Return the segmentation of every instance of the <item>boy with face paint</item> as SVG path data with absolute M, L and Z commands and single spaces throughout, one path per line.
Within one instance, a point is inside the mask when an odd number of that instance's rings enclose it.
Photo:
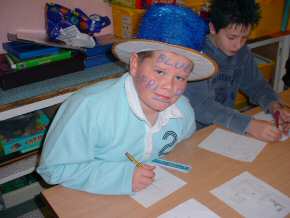
M 218 124 L 242 134 L 248 134 L 258 139 L 265 141 L 279 141 L 283 133 L 288 135 L 290 116 L 290 110 L 281 101 L 277 95 L 270 86 L 264 79 L 255 62 L 253 55 L 246 45 L 246 42 L 251 30 L 258 22 L 260 18 L 260 9 L 258 3 L 254 0 L 212 0 L 209 13 L 209 24 L 210 32 L 206 40 L 203 51 L 217 62 L 219 66 L 219 71 L 217 75 L 206 81 L 193 82 L 189 84 L 185 93 L 194 108 L 198 129 L 211 124 Z M 274 114 L 280 114 L 279 119 L 280 129 L 273 127 L 273 123 L 265 121 L 257 120 L 234 109 L 234 100 L 239 89 L 248 95 L 251 102 L 260 106 L 266 112 Z
M 161 157 L 173 149 L 177 143 L 191 136 L 195 129 L 194 112 L 186 98 L 182 94 L 186 87 L 188 80 L 198 80 L 206 78 L 214 74 L 217 68 L 213 61 L 199 52 L 205 37 L 207 28 L 203 20 L 189 9 L 172 5 L 161 5 L 157 4 L 147 11 L 143 19 L 138 38 L 119 43 L 114 46 L 113 51 L 120 60 L 129 64 L 130 73 L 126 73 L 120 78 L 99 83 L 75 94 L 62 104 L 48 132 L 44 145 L 39 166 L 36 171 L 50 184 L 61 184 L 66 187 L 98 194 L 130 194 L 141 190 L 151 185 L 155 178 L 154 166 L 150 164 L 151 160 Z M 142 167 L 137 167 L 124 156 L 127 151 L 142 163 Z M 171 22 L 173 17 L 180 17 L 173 26 Z M 174 38 L 169 33 L 176 27 Z M 161 29 L 169 25 L 171 28 Z M 196 29 L 197 34 L 190 30 Z M 190 34 L 183 34 L 186 30 Z M 166 26 L 160 24 L 166 22 Z

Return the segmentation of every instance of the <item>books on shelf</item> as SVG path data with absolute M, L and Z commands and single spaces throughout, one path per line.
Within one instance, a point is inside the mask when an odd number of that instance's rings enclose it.
M 92 56 L 94 56 L 107 53 L 110 52 L 111 52 L 112 46 L 112 44 L 108 44 L 104 45 L 96 45 L 95 47 L 91 48 L 84 49 L 84 54 L 89 57 Z
M 11 71 L 11 69 L 8 61 L 5 55 L 6 54 L 0 54 L 0 79 L 1 77 L 1 76 L 5 74 L 10 71 Z
M 21 60 L 25 60 L 42 56 L 50 55 L 59 53 L 60 49 L 61 48 L 55 47 L 47 46 L 34 43 L 26 42 L 20 42 L 15 41 L 11 42 L 7 42 L 2 44 L 4 50 L 8 52 L 7 53 L 11 54 L 15 56 Z
M 93 48 L 83 48 L 79 50 L 74 50 L 40 44 L 32 41 L 11 41 L 3 43 L 3 47 L 7 54 L 0 54 L 0 87 L 4 90 L 47 79 L 65 74 L 83 70 L 90 67 L 114 62 L 116 59 L 112 53 L 112 46 L 115 38 L 110 35 L 106 35 L 97 38 L 97 45 Z M 17 38 L 12 40 L 18 40 Z
M 112 53 L 112 48 L 114 40 L 114 38 L 110 35 L 103 35 L 105 36 L 101 36 L 97 37 L 96 42 L 96 46 L 92 48 L 85 48 L 82 52 L 85 56 L 84 64 L 86 68 L 88 68 L 96 66 L 114 62 L 118 60 L 116 59 Z
M 87 56 L 84 61 L 85 68 L 88 68 L 105 64 L 110 63 L 117 61 L 117 59 L 110 53 L 106 53 L 108 54 L 100 54 L 92 56 Z
M 31 68 L 39 65 L 46 64 L 57 61 L 58 61 L 71 58 L 71 53 L 73 53 L 69 50 L 61 50 L 59 53 L 46 56 L 43 56 L 31 59 L 26 60 L 22 60 L 11 54 L 6 54 L 6 57 L 9 62 L 11 68 L 17 70 L 15 71 L 20 70 L 28 68 Z
M 27 42 L 33 43 L 41 45 L 50 46 L 60 48 L 73 49 L 71 50 L 83 51 L 84 49 L 80 47 L 73 46 L 58 42 L 50 41 L 48 39 L 46 33 L 45 34 L 41 33 L 35 33 L 21 32 L 13 33 L 9 32 L 11 33 L 7 33 L 7 37 L 8 41 Z
M 5 54 L 0 54 L 0 87 L 5 90 L 32 83 L 40 81 L 70 73 L 73 73 L 84 69 L 84 55 L 78 54 L 73 54 L 71 58 L 59 61 L 46 64 L 39 65 L 31 68 L 27 68 L 17 71 L 10 68 L 7 60 Z
M 97 36 L 96 39 L 96 43 L 95 47 L 91 48 L 83 48 L 82 52 L 88 57 L 94 56 L 102 54 L 111 53 L 112 51 L 112 46 L 115 41 L 116 41 L 113 35 L 107 34 L 108 35 Z

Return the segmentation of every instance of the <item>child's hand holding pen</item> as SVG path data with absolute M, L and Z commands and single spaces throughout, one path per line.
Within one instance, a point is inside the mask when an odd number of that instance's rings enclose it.
M 274 127 L 272 122 L 263 120 L 252 119 L 250 122 L 248 127 L 246 131 L 247 131 L 247 134 L 251 135 L 251 136 L 263 141 L 270 142 L 272 142 L 279 141 L 282 136 L 282 132 L 277 128 L 275 126 Z
M 134 172 L 132 184 L 133 188 L 132 188 L 134 192 L 136 192 L 146 188 L 153 183 L 155 176 L 155 171 L 154 173 L 155 166 L 145 164 L 141 167 L 137 168 L 136 169 Z
M 132 186 L 133 192 L 141 191 L 141 190 L 146 188 L 153 183 L 155 177 L 155 173 L 154 172 L 155 166 L 147 165 L 149 164 L 144 164 L 135 159 L 132 155 L 127 152 L 126 154 L 125 154 L 130 161 L 135 164 L 136 168 L 134 172 L 132 183 Z
M 276 128 L 280 129 L 284 134 L 288 136 L 288 135 L 290 128 L 290 109 L 288 106 L 279 104 L 277 105 L 275 105 L 271 108 L 273 108 L 272 112 L 274 119 Z

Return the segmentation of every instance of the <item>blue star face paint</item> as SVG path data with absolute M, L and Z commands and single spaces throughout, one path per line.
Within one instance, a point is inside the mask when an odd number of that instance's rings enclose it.
M 186 90 L 182 89 L 178 89 L 176 92 L 176 96 L 181 96 L 184 92 Z
M 153 91 L 158 89 L 158 85 L 156 81 L 154 80 L 150 80 L 146 81 L 145 87 Z

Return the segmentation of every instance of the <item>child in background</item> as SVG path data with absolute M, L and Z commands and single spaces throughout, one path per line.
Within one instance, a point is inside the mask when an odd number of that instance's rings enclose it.
M 248 134 L 258 139 L 266 141 L 280 141 L 283 132 L 288 135 L 290 116 L 290 110 L 281 101 L 277 95 L 270 86 L 264 79 L 255 62 L 253 55 L 246 45 L 246 42 L 252 28 L 257 25 L 260 18 L 260 9 L 258 3 L 254 0 L 212 0 L 210 5 L 209 18 L 209 24 L 210 32 L 207 37 L 203 51 L 217 62 L 219 66 L 219 73 L 209 80 L 205 81 L 192 82 L 188 86 L 185 94 L 189 99 L 195 111 L 198 129 L 211 124 L 219 124 L 238 133 L 244 134 Z M 234 109 L 234 103 L 236 95 L 239 89 L 248 95 L 251 102 L 260 106 L 265 112 L 269 112 L 273 114 L 280 114 L 279 121 L 283 130 L 277 128 L 273 128 L 273 124 L 267 121 L 257 120 Z
M 194 113 L 187 99 L 182 95 L 186 87 L 188 80 L 199 80 L 207 78 L 214 74 L 217 68 L 213 61 L 199 52 L 204 41 L 207 30 L 207 24 L 190 9 L 173 5 L 156 4 L 149 9 L 143 19 L 140 29 L 138 38 L 122 42 L 114 46 L 113 51 L 120 60 L 130 64 L 130 72 L 125 74 L 121 78 L 103 82 L 82 90 L 65 101 L 61 106 L 48 132 L 44 145 L 39 166 L 36 171 L 50 184 L 61 184 L 66 187 L 98 194 L 130 194 L 141 190 L 149 186 L 154 180 L 154 166 L 147 164 L 153 159 L 158 158 L 172 150 L 177 143 L 189 137 L 196 129 Z M 142 167 L 137 167 L 129 161 L 125 155 L 126 151 L 142 162 Z

